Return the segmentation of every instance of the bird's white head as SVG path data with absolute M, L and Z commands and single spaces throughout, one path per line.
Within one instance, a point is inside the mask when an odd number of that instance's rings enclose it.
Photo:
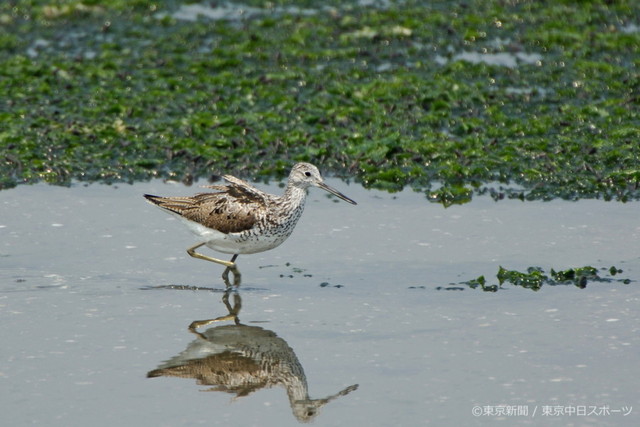
M 289 176 L 289 185 L 292 185 L 302 189 L 306 189 L 310 186 L 318 187 L 354 205 L 357 203 L 325 183 L 317 167 L 309 163 L 300 162 L 294 165 Z

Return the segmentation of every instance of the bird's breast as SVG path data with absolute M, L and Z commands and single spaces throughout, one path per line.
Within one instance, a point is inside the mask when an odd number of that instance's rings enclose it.
M 292 209 L 288 209 L 286 215 L 275 212 L 258 218 L 250 229 L 239 232 L 223 233 L 203 227 L 193 226 L 190 227 L 195 233 L 206 239 L 206 245 L 212 249 L 223 253 L 246 254 L 258 253 L 272 249 L 283 243 L 292 233 L 303 211 L 303 204 Z

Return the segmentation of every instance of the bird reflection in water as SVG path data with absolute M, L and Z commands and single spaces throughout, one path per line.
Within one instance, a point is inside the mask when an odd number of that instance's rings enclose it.
M 241 307 L 241 297 L 237 292 L 233 292 L 233 307 L 229 301 L 230 292 L 224 292 L 223 300 L 229 314 L 212 319 L 192 322 L 188 329 L 198 337 L 183 352 L 160 365 L 157 369 L 148 372 L 147 377 L 151 378 L 163 376 L 195 379 L 199 385 L 212 386 L 206 391 L 217 391 L 235 394 L 235 398 L 240 398 L 260 389 L 280 386 L 285 387 L 294 416 L 301 422 L 308 422 L 316 417 L 320 408 L 340 396 L 344 396 L 358 388 L 356 383 L 332 395 L 319 399 L 310 399 L 308 392 L 308 385 L 304 371 L 294 352 L 284 340 L 271 331 L 255 326 L 241 325 L 238 315 Z M 196 329 L 213 323 L 232 320 L 234 324 L 214 327 L 201 332 Z

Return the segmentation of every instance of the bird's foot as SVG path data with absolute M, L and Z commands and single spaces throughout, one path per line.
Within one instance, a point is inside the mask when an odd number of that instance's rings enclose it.
M 233 287 L 231 286 L 239 287 L 241 282 L 241 274 L 235 263 L 233 263 L 233 266 L 229 266 L 224 270 L 222 274 L 222 278 L 228 288 Z M 229 272 L 233 272 L 233 283 L 230 282 L 229 277 Z

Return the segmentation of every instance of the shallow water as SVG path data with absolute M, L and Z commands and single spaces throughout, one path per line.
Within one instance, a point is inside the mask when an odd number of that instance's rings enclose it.
M 313 188 L 305 212 L 290 240 L 272 251 L 238 258 L 244 280 L 239 291 L 224 296 L 220 266 L 190 258 L 184 250 L 196 241 L 179 222 L 145 202 L 141 194 L 188 195 L 199 190 L 157 181 L 133 185 L 54 187 L 45 185 L 23 186 L 0 192 L 0 328 L 4 342 L 0 350 L 0 393 L 6 425 L 134 425 L 145 426 L 216 425 L 296 425 L 310 417 L 316 425 L 517 425 L 636 426 L 639 421 L 639 355 L 640 205 L 588 201 L 519 202 L 478 197 L 471 203 L 446 209 L 409 190 L 392 196 L 330 179 L 329 183 L 357 201 L 357 206 L 335 201 Z M 586 266 L 623 269 L 619 276 L 632 282 L 589 283 L 584 290 L 571 285 L 544 286 L 538 292 L 508 285 L 493 294 L 459 284 L 482 275 L 494 284 L 499 266 L 522 271 L 531 266 L 557 270 Z M 190 322 L 229 315 L 229 309 L 236 314 L 189 332 Z M 273 185 L 260 187 L 275 193 L 282 190 Z

